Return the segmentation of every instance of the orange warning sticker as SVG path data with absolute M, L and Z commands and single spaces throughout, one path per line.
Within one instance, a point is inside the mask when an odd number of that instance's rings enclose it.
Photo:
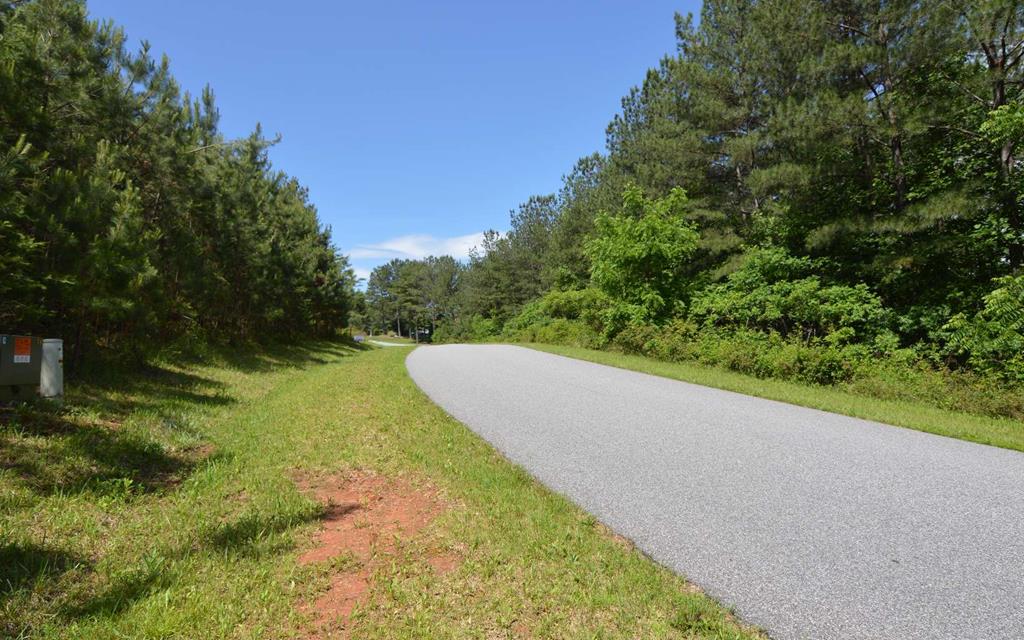
M 29 337 L 14 337 L 14 363 L 30 363 L 31 361 L 32 339 Z

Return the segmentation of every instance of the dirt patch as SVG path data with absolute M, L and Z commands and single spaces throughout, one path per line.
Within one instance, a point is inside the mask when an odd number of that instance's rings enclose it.
M 344 626 L 353 609 L 366 597 L 374 569 L 388 562 L 397 549 L 400 541 L 409 540 L 436 518 L 446 507 L 434 488 L 362 472 L 339 476 L 308 476 L 296 478 L 300 489 L 312 495 L 325 506 L 321 529 L 316 536 L 313 547 L 300 556 L 299 561 L 305 565 L 324 562 L 347 556 L 353 560 L 350 570 L 342 570 L 332 576 L 329 589 L 304 609 L 313 615 L 317 628 L 316 637 L 329 629 L 339 629 L 342 638 L 346 635 Z M 438 554 L 423 558 L 441 576 L 458 566 L 459 559 L 454 555 Z
M 427 561 L 437 575 L 444 575 L 451 572 L 460 565 L 462 560 L 459 556 L 452 554 L 447 554 L 443 553 L 430 556 Z
M 202 443 L 186 449 L 186 454 L 191 459 L 200 462 L 212 457 L 216 452 L 216 448 L 213 444 L 207 443 Z

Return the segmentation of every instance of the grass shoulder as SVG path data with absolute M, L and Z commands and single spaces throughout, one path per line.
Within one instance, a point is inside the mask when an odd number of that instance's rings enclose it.
M 336 632 L 359 638 L 486 637 L 503 638 L 760 638 L 723 608 L 604 529 L 596 520 L 541 485 L 432 403 L 407 376 L 404 361 L 409 349 L 356 349 L 353 345 L 324 342 L 239 356 L 228 354 L 188 363 L 163 362 L 138 371 L 113 371 L 86 384 L 72 382 L 64 409 L 27 408 L 6 412 L 0 427 L 0 636 L 43 638 L 111 638 L 134 637 L 249 638 L 316 637 Z M 392 531 L 370 547 L 318 561 L 317 541 L 331 522 L 343 527 L 346 510 L 320 500 L 320 494 L 344 495 L 361 487 L 377 497 L 393 490 L 414 492 L 433 514 L 415 535 Z M 309 606 L 334 588 L 339 574 L 366 581 L 359 596 L 338 620 L 317 621 Z M 355 529 L 365 539 L 370 518 Z
M 910 401 L 880 399 L 857 394 L 838 388 L 759 378 L 739 373 L 689 362 L 667 362 L 639 356 L 569 346 L 529 343 L 524 346 L 555 354 L 678 380 L 770 399 L 975 442 L 1024 452 L 1024 422 L 1007 418 L 990 417 L 946 410 Z

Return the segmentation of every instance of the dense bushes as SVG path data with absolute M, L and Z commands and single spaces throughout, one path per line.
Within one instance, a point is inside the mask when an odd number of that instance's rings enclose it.
M 819 276 L 813 275 L 814 265 L 810 259 L 791 257 L 783 249 L 757 249 L 747 254 L 742 267 L 729 276 L 726 283 L 709 287 L 694 296 L 688 316 L 708 328 L 749 329 L 810 341 L 821 339 L 832 345 L 869 342 L 886 333 L 891 319 L 878 297 L 870 292 L 864 283 L 853 286 L 823 284 Z
M 701 329 L 691 321 L 678 320 L 664 327 L 644 326 L 629 327 L 616 336 L 611 346 L 623 352 L 644 355 L 668 361 L 696 361 L 706 365 L 718 366 L 759 377 L 795 380 L 818 384 L 830 384 L 850 380 L 855 372 L 859 351 L 827 344 L 820 340 L 808 341 L 784 338 L 777 333 L 765 333 L 748 330 L 728 332 Z
M 984 298 L 985 307 L 970 320 L 963 314 L 957 314 L 946 327 L 953 333 L 950 337 L 950 350 L 953 354 L 965 356 L 972 367 L 976 370 L 1001 377 L 1006 380 L 1024 383 L 1024 276 L 1013 277 L 1007 276 L 996 280 L 997 288 Z
M 433 342 L 465 342 L 484 341 L 498 335 L 501 326 L 494 320 L 475 315 L 474 316 L 453 318 L 438 325 L 432 337 Z
M 578 307 L 563 304 L 566 300 L 595 299 L 594 295 L 586 291 L 554 292 L 531 304 L 505 327 L 504 338 L 527 342 L 542 342 L 594 348 L 609 348 L 669 361 L 694 361 L 757 376 L 801 381 L 818 384 L 833 384 L 853 379 L 860 365 L 882 354 L 862 345 L 837 345 L 820 338 L 785 337 L 776 332 L 765 332 L 744 328 L 728 330 L 703 327 L 692 320 L 679 318 L 661 326 L 641 323 L 630 323 L 608 340 L 604 321 L 610 308 Z
M 738 269 L 722 282 L 695 291 L 689 309 L 662 324 L 615 316 L 619 302 L 599 289 L 552 291 L 523 307 L 522 312 L 503 326 L 503 339 L 609 349 L 673 362 L 694 362 L 764 378 L 841 386 L 855 393 L 885 399 L 913 400 L 953 410 L 1000 416 L 1024 417 L 1024 395 L 1019 388 L 1024 316 L 1024 278 L 1002 278 L 976 317 L 957 316 L 947 326 L 948 343 L 902 347 L 892 329 L 893 315 L 865 285 L 851 286 L 824 283 L 810 259 L 793 257 L 778 249 L 754 249 L 744 256 Z M 949 369 L 949 365 L 968 364 L 967 369 Z
M 540 323 L 529 325 L 520 329 L 505 331 L 505 336 L 520 342 L 555 344 L 588 348 L 600 348 L 605 342 L 602 336 L 585 323 L 580 321 L 561 318 L 553 318 Z
M 624 300 L 595 289 L 551 292 L 524 307 L 521 313 L 505 325 L 504 336 L 519 340 L 613 348 L 666 360 L 692 360 L 758 376 L 827 384 L 852 380 L 860 362 L 891 353 L 897 347 L 895 337 L 887 328 L 890 318 L 877 296 L 870 293 L 865 286 L 826 285 L 813 273 L 814 265 L 809 259 L 793 257 L 778 249 L 755 249 L 746 256 L 740 267 L 721 284 L 711 285 L 694 293 L 688 312 L 680 306 L 675 319 L 662 323 L 651 322 L 643 313 L 638 317 L 622 313 Z
M 527 304 L 518 315 L 505 324 L 505 332 L 514 333 L 534 325 L 547 323 L 554 319 L 578 320 L 597 331 L 602 331 L 605 316 L 612 303 L 609 297 L 597 289 L 590 289 L 562 291 L 554 290 Z
M 604 348 L 671 362 L 691 362 L 718 367 L 758 377 L 837 386 L 859 395 L 888 400 L 910 400 L 948 409 L 985 415 L 1024 418 L 1024 395 L 1019 386 L 1003 384 L 992 377 L 965 370 L 951 370 L 920 355 L 915 349 L 877 348 L 865 345 L 831 345 L 820 339 L 809 341 L 782 337 L 778 334 L 746 330 L 728 332 L 703 328 L 689 320 L 676 320 L 662 326 L 632 325 L 623 330 L 608 344 L 593 340 L 599 335 L 591 330 L 589 343 L 564 326 L 574 321 L 549 319 L 544 323 L 521 329 L 510 337 L 522 340 L 594 348 Z
M 535 301 L 528 303 L 518 315 L 504 325 L 503 336 L 510 339 L 527 342 L 544 342 L 594 348 L 599 348 L 605 344 L 604 331 L 607 315 L 613 304 L 607 295 L 597 289 L 590 288 L 582 290 L 551 291 Z
M 477 316 L 458 322 L 445 323 L 434 338 L 439 341 L 511 340 L 613 350 L 674 362 L 693 362 L 759 377 L 838 387 L 860 395 L 888 400 L 909 400 L 951 410 L 1024 419 L 1024 390 L 1021 386 L 1024 308 L 1024 278 L 1003 278 L 985 299 L 985 307 L 972 317 L 958 315 L 946 325 L 945 339 L 903 347 L 891 327 L 899 321 L 865 285 L 848 286 L 825 282 L 812 261 L 774 249 L 754 249 L 745 256 L 738 269 L 723 281 L 694 291 L 689 308 L 660 324 L 617 315 L 620 303 L 600 289 L 554 290 L 527 304 L 505 325 Z
M 702 329 L 692 322 L 680 320 L 660 327 L 646 325 L 629 327 L 616 337 L 610 348 L 624 352 L 674 362 L 696 362 L 760 377 L 838 386 L 857 394 L 887 400 L 910 400 L 948 409 L 985 415 L 1024 418 L 1024 394 L 1019 386 L 1002 384 L 996 379 L 970 371 L 948 369 L 921 356 L 913 349 L 877 349 L 863 345 L 834 346 L 824 342 L 784 339 L 780 335 L 744 330 L 729 333 Z
M 1024 394 L 1019 384 L 1005 378 L 1007 368 L 996 351 L 975 351 L 973 358 L 986 357 L 1001 374 L 993 375 L 980 366 L 971 369 L 950 369 L 928 349 L 900 348 L 893 334 L 884 331 L 867 340 L 851 341 L 856 332 L 843 331 L 841 326 L 827 336 L 807 338 L 800 334 L 785 336 L 776 331 L 745 327 L 709 326 L 691 319 L 677 318 L 662 325 L 631 323 L 608 340 L 605 336 L 604 314 L 610 307 L 608 301 L 592 290 L 553 292 L 527 306 L 522 313 L 505 326 L 503 339 L 608 349 L 674 362 L 692 362 L 765 378 L 838 386 L 857 394 L 888 400 L 911 400 L 951 410 L 1024 419 Z M 991 305 L 974 320 L 963 319 L 965 336 L 975 339 L 999 338 L 981 343 L 1006 348 L 1020 333 L 994 331 L 992 318 L 1000 304 Z M 1016 353 L 1006 352 L 1011 367 Z M 848 336 L 842 340 L 828 339 L 837 335 Z M 1015 283 L 1003 283 L 1007 289 Z

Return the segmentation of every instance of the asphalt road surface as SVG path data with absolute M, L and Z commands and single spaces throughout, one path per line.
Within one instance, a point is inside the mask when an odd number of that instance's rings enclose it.
M 567 496 L 665 566 L 669 566 L 778 639 L 926 639 L 987 640 L 1024 638 L 1024 454 L 599 365 L 512 346 L 452 345 L 417 348 L 406 360 L 411 377 L 439 405 L 554 490 Z
M 390 347 L 403 347 L 414 346 L 410 343 L 395 343 L 372 339 L 368 340 L 368 342 L 374 345 L 387 348 Z

